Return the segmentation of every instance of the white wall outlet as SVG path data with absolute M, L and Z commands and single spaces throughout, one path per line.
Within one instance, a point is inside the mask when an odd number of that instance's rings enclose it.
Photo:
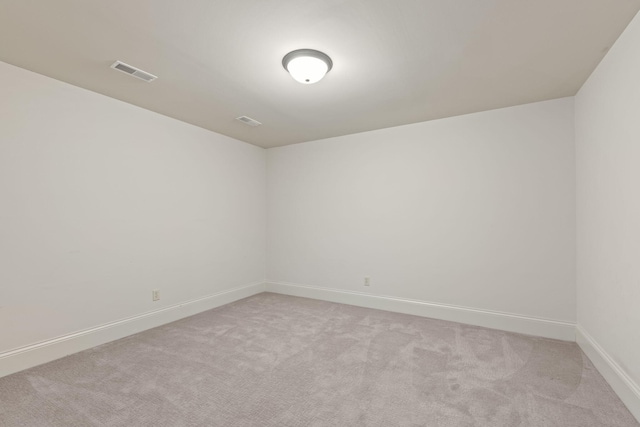
M 158 301 L 160 298 L 160 291 L 158 290 L 153 290 L 152 293 L 152 300 L 154 301 Z
M 364 286 L 370 286 L 370 277 L 364 277 Z

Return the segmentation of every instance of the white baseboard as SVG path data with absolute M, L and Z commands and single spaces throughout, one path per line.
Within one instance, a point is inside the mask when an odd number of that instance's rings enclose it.
M 592 337 L 578 324 L 576 334 L 576 341 L 597 369 L 602 375 L 638 421 L 640 422 L 640 387 L 613 359 L 599 344 L 596 340 Z
M 149 329 L 168 323 L 266 291 L 288 295 L 297 296 L 451 321 L 508 331 L 568 341 L 576 341 L 635 417 L 640 421 L 640 387 L 628 375 L 584 329 L 574 323 L 464 307 L 349 291 L 270 281 L 253 283 L 129 318 L 123 319 L 28 346 L 0 353 L 0 373 L 1 377 Z
M 465 307 L 363 293 L 273 281 L 267 281 L 266 290 L 270 292 L 316 299 L 419 316 L 451 321 L 519 333 L 568 341 L 575 341 L 575 323 L 563 321 L 553 320 Z
M 48 362 L 112 341 L 159 326 L 266 291 L 264 282 L 256 282 L 207 296 L 109 323 L 28 346 L 0 353 L 0 377 Z

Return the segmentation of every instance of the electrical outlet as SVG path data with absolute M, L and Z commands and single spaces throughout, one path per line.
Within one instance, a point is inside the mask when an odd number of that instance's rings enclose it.
M 370 277 L 364 277 L 364 286 L 370 286 Z
M 160 291 L 158 290 L 153 290 L 152 293 L 152 300 L 154 301 L 158 301 L 160 298 Z

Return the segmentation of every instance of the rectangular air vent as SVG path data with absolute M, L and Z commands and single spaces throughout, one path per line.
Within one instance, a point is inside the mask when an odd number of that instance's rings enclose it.
M 263 124 L 249 117 L 245 116 L 239 116 L 241 117 L 237 117 L 236 120 L 253 127 Z
M 124 63 L 120 61 L 116 61 L 111 65 L 111 69 L 112 68 L 130 75 L 143 80 L 147 82 L 150 82 L 158 78 L 154 75 Z

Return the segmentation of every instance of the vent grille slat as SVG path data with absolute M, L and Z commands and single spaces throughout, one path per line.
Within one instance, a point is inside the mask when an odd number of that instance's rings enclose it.
M 144 72 L 139 71 L 135 71 L 133 74 L 134 76 L 142 79 L 146 81 L 151 81 L 155 79 L 156 77 Z
M 237 117 L 236 120 L 253 127 L 261 125 L 262 123 L 255 120 L 249 117 L 245 116 L 239 116 L 241 117 Z
M 121 63 L 116 63 L 118 64 L 114 67 L 117 69 L 123 71 L 127 73 L 132 74 L 136 71 L 132 68 L 125 65 Z
M 111 69 L 112 68 L 130 75 L 145 81 L 150 82 L 158 78 L 154 75 L 124 63 L 120 61 L 116 61 L 111 65 Z

